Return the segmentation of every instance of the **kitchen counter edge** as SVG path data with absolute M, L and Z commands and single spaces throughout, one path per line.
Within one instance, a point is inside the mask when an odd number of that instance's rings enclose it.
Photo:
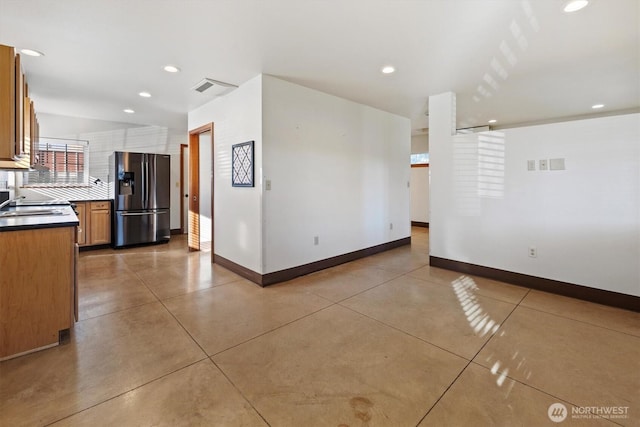
M 79 226 L 79 221 L 73 210 L 70 206 L 58 207 L 65 212 L 63 215 L 50 215 L 4 218 L 0 218 L 0 232 L 25 230 L 49 228 L 70 227 Z

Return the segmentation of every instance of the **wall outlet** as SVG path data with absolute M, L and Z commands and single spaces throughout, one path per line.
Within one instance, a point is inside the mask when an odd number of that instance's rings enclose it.
M 314 245 L 319 245 L 319 236 L 314 236 Z
M 530 171 L 534 171 L 536 170 L 535 165 L 535 160 L 528 160 L 527 163 L 527 170 Z
M 528 249 L 528 251 L 529 257 L 536 258 L 537 256 L 537 248 L 532 246 L 531 245 Z
M 546 159 L 541 159 L 543 160 L 539 160 L 539 170 L 548 170 L 548 163 Z

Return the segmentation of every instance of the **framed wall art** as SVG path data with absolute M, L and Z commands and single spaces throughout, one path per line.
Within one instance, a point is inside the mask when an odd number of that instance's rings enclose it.
M 254 187 L 254 140 L 246 142 L 232 145 L 232 187 Z

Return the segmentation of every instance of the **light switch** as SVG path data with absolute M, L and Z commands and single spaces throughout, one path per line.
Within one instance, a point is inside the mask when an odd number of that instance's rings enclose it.
M 530 171 L 534 171 L 536 170 L 535 165 L 535 160 L 528 160 L 527 163 L 527 170 Z
M 548 170 L 548 164 L 546 159 L 541 159 L 543 160 L 539 160 L 539 170 Z
M 271 182 L 270 180 L 266 180 L 265 183 L 265 190 L 270 191 L 271 189 Z

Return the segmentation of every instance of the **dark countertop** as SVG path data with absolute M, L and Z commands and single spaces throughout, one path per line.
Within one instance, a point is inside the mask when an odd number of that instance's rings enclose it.
M 63 212 L 63 214 L 55 215 L 42 215 L 24 216 L 0 218 L 0 232 L 9 231 L 26 230 L 43 228 L 70 227 L 79 225 L 78 219 L 73 210 L 70 206 L 43 206 L 39 207 L 29 206 L 6 208 L 2 211 L 14 211 L 38 209 L 55 209 Z

